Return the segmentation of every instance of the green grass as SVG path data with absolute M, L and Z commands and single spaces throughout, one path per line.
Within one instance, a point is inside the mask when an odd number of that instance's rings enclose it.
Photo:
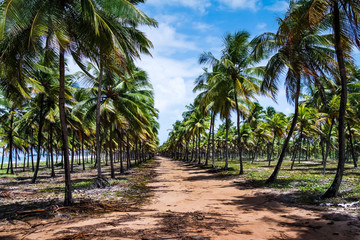
M 83 188 L 90 187 L 93 183 L 93 181 L 91 180 L 85 180 L 87 181 L 82 181 L 73 183 L 72 186 L 75 188 Z
M 285 159 L 280 170 L 277 181 L 273 184 L 265 185 L 265 182 L 272 173 L 277 162 L 272 160 L 270 168 L 268 162 L 262 159 L 253 163 L 245 159 L 243 162 L 244 174 L 240 177 L 246 180 L 257 183 L 264 187 L 273 188 L 289 191 L 290 190 L 294 192 L 298 195 L 300 200 L 305 203 L 315 203 L 319 202 L 319 197 L 328 189 L 332 182 L 336 173 L 337 163 L 335 159 L 328 160 L 326 174 L 322 174 L 322 170 L 321 159 L 312 159 L 306 162 L 302 161 L 299 164 L 297 160 L 293 170 L 290 169 L 291 165 L 290 159 Z M 353 163 L 350 162 L 345 165 L 345 171 L 338 197 L 327 201 L 337 202 L 352 201 L 356 201 L 360 200 L 360 169 L 353 168 Z M 215 166 L 219 169 L 215 171 L 222 175 L 231 176 L 238 176 L 240 167 L 238 160 L 230 160 L 228 164 L 229 168 L 226 172 L 223 168 L 225 164 L 225 160 L 216 161 Z M 210 162 L 206 168 L 212 167 Z

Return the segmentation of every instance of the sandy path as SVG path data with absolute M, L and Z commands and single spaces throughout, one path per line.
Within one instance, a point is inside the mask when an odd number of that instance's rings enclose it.
M 345 215 L 333 214 L 286 205 L 271 197 L 271 190 L 257 189 L 248 189 L 228 179 L 219 179 L 216 175 L 208 173 L 195 167 L 188 166 L 182 162 L 172 161 L 166 158 L 157 158 L 160 164 L 157 169 L 158 177 L 150 186 L 155 194 L 153 201 L 140 212 L 114 213 L 92 218 L 75 218 L 55 223 L 47 222 L 31 230 L 6 235 L 10 239 L 54 239 L 66 236 L 78 237 L 78 239 L 230 239 L 360 239 L 360 226 L 359 219 L 355 219 Z M 19 228 L 13 226 L 15 232 Z M 12 231 L 11 225 L 8 230 Z M 0 238 L 4 235 L 0 233 Z

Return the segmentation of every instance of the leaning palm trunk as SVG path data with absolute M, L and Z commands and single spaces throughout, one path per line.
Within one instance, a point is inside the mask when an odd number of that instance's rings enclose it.
M 290 130 L 286 138 L 277 164 L 272 174 L 266 182 L 268 184 L 274 183 L 276 180 L 281 167 L 282 163 L 284 159 L 288 144 L 293 133 L 295 128 L 299 112 L 298 107 L 299 103 L 300 89 L 301 88 L 300 81 L 300 77 L 298 77 L 296 84 L 295 103 L 295 111 Z
M 347 79 L 346 74 L 344 57 L 342 48 L 341 43 L 341 37 L 340 14 L 338 2 L 334 0 L 333 5 L 333 26 L 334 36 L 335 50 L 337 57 L 340 75 L 341 81 L 341 94 L 339 114 L 338 123 L 338 137 L 339 149 L 338 164 L 337 168 L 336 175 L 332 184 L 322 197 L 322 199 L 333 197 L 337 196 L 340 185 L 342 180 L 346 158 L 345 153 L 345 120 L 347 97 Z

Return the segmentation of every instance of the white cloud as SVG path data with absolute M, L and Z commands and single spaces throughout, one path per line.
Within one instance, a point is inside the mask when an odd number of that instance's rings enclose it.
M 254 11 L 258 10 L 261 4 L 260 0 L 219 0 L 217 1 L 225 5 L 234 9 L 250 9 Z
M 155 93 L 155 105 L 161 112 L 165 112 L 177 107 L 182 107 L 190 102 L 192 98 L 192 80 L 202 73 L 201 65 L 200 67 L 196 59 L 178 60 L 160 56 L 154 56 L 153 58 L 147 57 L 137 64 L 148 73 L 151 81 L 154 87 Z
M 199 22 L 195 22 L 197 23 L 193 23 L 193 25 L 194 29 L 202 31 L 207 31 L 211 29 L 213 27 L 210 25 L 205 23 Z
M 275 12 L 283 12 L 287 11 L 287 10 L 289 6 L 289 2 L 288 1 L 284 1 L 282 0 L 281 1 L 277 1 L 273 4 L 265 7 L 265 9 Z
M 181 119 L 181 113 L 185 110 L 185 106 L 191 103 L 194 98 L 194 93 L 192 92 L 193 86 L 193 81 L 202 71 L 201 66 L 197 63 L 197 59 L 194 58 L 178 60 L 165 56 L 154 55 L 153 58 L 147 56 L 137 63 L 138 66 L 146 71 L 154 88 L 155 98 L 155 106 L 160 112 L 159 116 L 160 128 L 159 135 L 162 142 L 166 140 L 168 134 L 168 130 L 175 121 Z
M 148 29 L 150 28 L 142 29 L 146 34 L 147 37 L 151 40 L 154 45 L 154 50 L 153 52 L 169 56 L 177 52 L 185 52 L 190 50 L 193 51 L 197 49 L 195 42 L 189 39 L 189 37 L 183 34 L 178 33 L 175 28 L 166 23 L 159 23 L 158 28 L 154 29 L 154 28 Z
M 182 6 L 191 8 L 195 10 L 199 10 L 202 14 L 203 13 L 207 10 L 205 9 L 211 6 L 210 0 L 148 0 L 146 3 L 151 5 L 158 6 L 158 7 L 166 5 L 177 6 Z
M 262 29 L 266 28 L 267 26 L 267 24 L 265 23 L 259 23 L 258 25 L 257 23 L 257 28 L 261 30 Z

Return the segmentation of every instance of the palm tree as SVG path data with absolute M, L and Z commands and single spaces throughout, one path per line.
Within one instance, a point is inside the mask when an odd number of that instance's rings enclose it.
M 330 13 L 332 17 L 331 25 L 334 38 L 334 44 L 337 60 L 339 75 L 340 73 L 341 94 L 338 123 L 338 133 L 339 155 L 338 165 L 335 178 L 332 184 L 322 197 L 325 198 L 335 197 L 338 193 L 339 188 L 342 180 L 346 156 L 345 141 L 345 119 L 347 100 L 347 78 L 346 61 L 350 60 L 349 56 L 352 50 L 352 44 L 360 48 L 360 43 L 358 39 L 360 28 L 360 6 L 357 1 L 349 0 L 310 0 L 311 4 L 308 9 L 310 25 L 311 24 L 315 26 L 324 21 L 329 21 L 328 14 Z
M 272 133 L 272 138 L 271 149 L 268 156 L 269 166 L 271 165 L 271 161 L 274 151 L 275 140 L 280 138 L 280 137 L 284 136 L 285 128 L 287 122 L 286 122 L 285 118 L 285 114 L 281 113 L 275 113 L 271 118 L 267 117 L 267 121 L 266 123 L 267 127 Z
M 277 33 L 265 33 L 257 37 L 253 41 L 254 47 L 254 55 L 258 57 L 262 57 L 270 52 L 276 52 L 270 59 L 265 68 L 265 75 L 262 87 L 276 94 L 278 88 L 279 78 L 286 69 L 285 83 L 287 100 L 294 104 L 294 114 L 290 129 L 283 145 L 281 153 L 277 164 L 272 174 L 267 181 L 267 183 L 272 183 L 276 181 L 279 172 L 290 140 L 294 131 L 298 117 L 299 98 L 301 91 L 301 85 L 303 80 L 314 81 L 320 73 L 334 73 L 333 67 L 334 63 L 332 56 L 332 51 L 327 47 L 331 46 L 331 40 L 328 35 L 322 36 L 316 34 L 321 28 L 304 28 L 304 15 L 290 15 L 294 12 L 292 8 L 297 5 L 291 1 L 290 9 L 284 19 L 279 19 L 280 25 Z
M 149 41 L 144 37 L 142 33 L 136 30 L 137 24 L 142 24 L 154 26 L 157 23 L 152 19 L 148 17 L 131 3 L 144 2 L 142 1 L 97 1 L 93 0 L 85 1 L 70 1 L 66 0 L 60 1 L 45 0 L 23 1 L 5 0 L 1 6 L 0 35 L 0 39 L 4 40 L 4 33 L 10 33 L 10 36 L 6 36 L 6 39 L 12 39 L 11 33 L 23 32 L 29 41 L 30 47 L 35 50 L 37 46 L 41 46 L 40 42 L 45 39 L 53 38 L 59 53 L 59 79 L 60 83 L 59 100 L 59 108 L 62 131 L 62 142 L 65 166 L 65 204 L 68 205 L 72 204 L 70 171 L 69 164 L 68 141 L 68 135 L 65 105 L 65 51 L 71 52 L 77 62 L 80 63 L 79 57 L 85 54 L 93 56 L 97 55 L 104 56 L 107 52 L 98 51 L 104 44 L 109 46 L 111 42 L 115 46 L 117 46 L 117 52 L 121 59 L 129 59 L 139 56 L 138 50 L 148 53 Z M 100 35 L 103 37 L 106 42 L 102 42 L 100 47 L 98 40 Z M 85 41 L 90 48 L 84 47 Z M 8 29 L 16 29 L 16 31 L 12 31 Z
M 250 33 L 243 31 L 232 34 L 227 34 L 224 39 L 224 48 L 220 60 L 218 60 L 210 53 L 205 53 L 201 55 L 200 60 L 201 64 L 207 63 L 212 65 L 214 68 L 216 65 L 216 72 L 213 78 L 222 78 L 232 83 L 233 93 L 234 95 L 235 109 L 237 116 L 237 132 L 239 137 L 240 135 L 240 119 L 242 115 L 242 112 L 239 106 L 239 97 L 248 102 L 250 98 L 254 98 L 260 89 L 259 85 L 260 81 L 253 77 L 256 68 L 252 68 L 255 61 L 251 54 L 249 41 Z M 240 174 L 243 174 L 243 167 L 240 137 L 238 138 L 238 144 L 240 167 Z
M 191 131 L 193 136 L 197 139 L 197 143 L 196 158 L 194 159 L 198 158 L 198 164 L 202 163 L 201 162 L 201 148 L 200 150 L 201 135 L 204 134 L 205 129 L 207 129 L 209 124 L 209 120 L 208 115 L 204 115 L 197 106 L 196 106 L 194 110 L 185 123 L 186 124 L 184 125 L 189 127 Z

